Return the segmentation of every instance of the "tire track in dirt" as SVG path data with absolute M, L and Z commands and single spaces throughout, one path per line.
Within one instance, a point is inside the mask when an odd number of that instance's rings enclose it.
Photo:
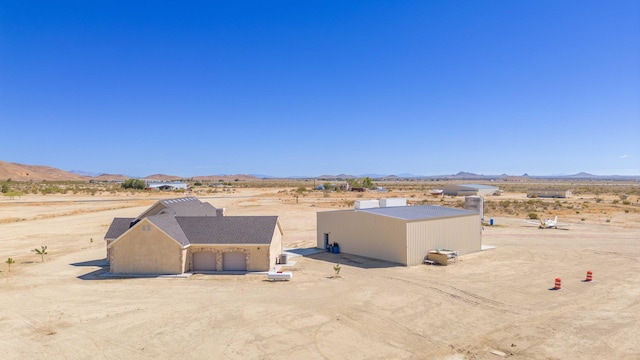
M 435 342 L 429 337 L 422 334 L 416 332 L 414 328 L 408 326 L 403 322 L 386 317 L 380 317 L 380 315 L 374 311 L 364 309 L 352 306 L 350 309 L 361 314 L 367 316 L 372 319 L 366 323 L 370 323 L 373 321 L 382 321 L 392 326 L 388 328 L 387 332 L 393 333 L 396 331 L 393 329 L 399 329 L 403 331 L 403 333 L 412 335 L 416 341 L 422 342 L 423 341 L 428 341 L 431 345 L 435 345 Z M 358 321 L 357 319 L 353 319 L 351 316 L 347 315 L 351 320 Z M 367 332 L 370 338 L 370 335 L 367 327 Z
M 394 277 L 387 277 L 390 279 L 404 282 L 416 286 L 443 294 L 456 300 L 468 303 L 473 305 L 487 308 L 491 310 L 503 313 L 515 314 L 517 315 L 521 313 L 504 308 L 508 306 L 507 304 L 481 296 L 472 292 L 460 289 L 453 286 L 431 281 L 430 284 L 437 284 L 437 286 L 433 286 L 415 281 Z
M 619 252 L 611 251 L 598 250 L 588 249 L 583 249 L 582 252 L 599 255 L 610 256 L 622 257 L 624 258 L 633 260 L 638 261 L 638 257 L 633 254 Z
M 320 348 L 319 345 L 317 338 L 320 330 L 321 329 L 329 323 L 327 322 L 326 322 L 318 326 L 317 326 L 317 327 L 314 332 L 313 339 L 314 345 L 316 349 L 318 354 L 324 359 L 328 359 L 328 358 L 323 352 Z

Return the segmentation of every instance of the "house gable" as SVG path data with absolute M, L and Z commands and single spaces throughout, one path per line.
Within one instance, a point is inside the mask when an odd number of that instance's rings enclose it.
M 175 237 L 168 233 L 162 228 L 155 224 L 148 218 L 146 218 L 141 220 L 127 230 L 117 238 L 108 244 L 107 248 L 112 248 L 116 244 L 121 241 L 125 238 L 130 238 L 140 234 L 145 235 L 144 233 L 152 233 L 156 234 L 158 233 L 162 234 L 162 236 L 172 240 L 173 241 L 182 248 L 183 248 L 189 245 L 188 242 L 186 244 L 182 242 L 177 240 Z
M 182 245 L 169 235 L 150 221 L 144 219 L 138 223 L 109 245 L 111 273 L 148 274 L 178 274 L 184 272 L 184 255 L 186 251 Z

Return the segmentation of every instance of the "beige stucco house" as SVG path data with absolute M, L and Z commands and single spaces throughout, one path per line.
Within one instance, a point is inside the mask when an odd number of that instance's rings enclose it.
M 110 272 L 116 274 L 181 274 L 187 272 L 232 271 L 267 271 L 275 266 L 278 256 L 282 251 L 282 239 L 283 233 L 277 216 L 225 216 L 224 209 L 217 209 L 208 203 L 203 203 L 194 197 L 160 200 L 136 218 L 115 218 L 105 236 Z

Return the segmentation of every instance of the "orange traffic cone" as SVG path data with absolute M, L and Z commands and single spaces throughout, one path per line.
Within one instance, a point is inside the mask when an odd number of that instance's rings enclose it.
M 561 278 L 556 278 L 555 280 L 555 284 L 553 288 L 549 290 L 562 290 L 561 285 Z
M 587 271 L 586 279 L 582 282 L 592 282 L 593 280 L 592 275 L 593 277 L 592 271 Z

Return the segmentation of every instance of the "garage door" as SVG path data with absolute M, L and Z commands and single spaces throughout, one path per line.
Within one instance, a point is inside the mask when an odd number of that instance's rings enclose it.
M 223 269 L 226 271 L 246 271 L 246 258 L 244 252 L 231 252 L 223 254 Z
M 193 271 L 216 271 L 216 256 L 215 252 L 195 252 L 193 255 Z

